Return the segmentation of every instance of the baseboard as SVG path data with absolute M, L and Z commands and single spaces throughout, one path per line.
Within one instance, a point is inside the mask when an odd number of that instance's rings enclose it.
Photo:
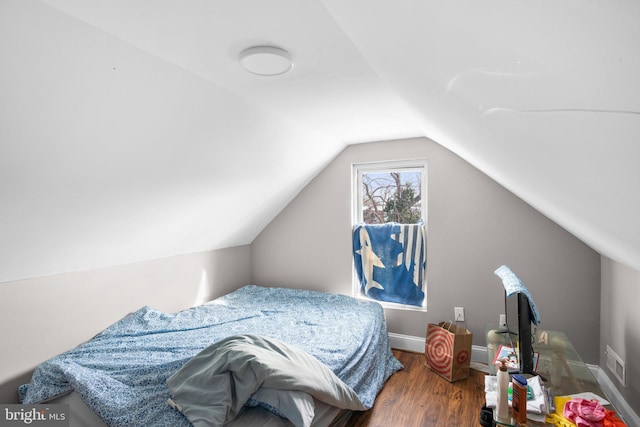
M 597 380 L 602 390 L 618 412 L 619 417 L 630 427 L 640 427 L 640 419 L 615 386 L 613 382 L 599 366 L 595 365 L 587 365 L 589 369 Z M 419 353 L 424 353 L 426 338 L 393 333 L 389 333 L 390 344 L 392 348 Z M 487 348 L 483 346 L 474 346 L 472 348 L 472 362 L 487 363 Z
M 424 353 L 426 340 L 425 338 L 393 333 L 388 333 L 389 336 L 391 347 L 396 349 L 420 353 Z M 487 351 L 486 347 L 473 345 L 472 350 L 471 361 L 485 363 L 487 362 Z
M 388 333 L 390 344 L 392 348 L 401 350 L 414 352 L 423 353 L 425 349 L 425 343 L 426 339 L 418 337 L 394 333 Z

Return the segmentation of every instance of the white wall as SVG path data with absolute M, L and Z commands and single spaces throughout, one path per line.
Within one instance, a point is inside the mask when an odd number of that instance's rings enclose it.
M 43 361 L 87 340 L 125 315 L 146 305 L 169 312 L 179 311 L 195 304 L 230 292 L 250 282 L 250 246 L 241 246 L 233 248 L 198 253 L 120 266 L 0 284 L 0 342 L 2 346 L 0 353 L 0 402 L 7 403 L 17 401 L 17 386 L 28 381 L 33 368 Z
M 389 332 L 424 337 L 427 323 L 453 319 L 453 306 L 464 306 L 468 326 L 474 335 L 474 345 L 485 345 L 484 332 L 486 323 L 496 323 L 503 308 L 503 286 L 493 271 L 503 264 L 509 265 L 521 278 L 530 290 L 540 310 L 543 328 L 565 331 L 587 363 L 597 363 L 599 359 L 599 342 L 593 331 L 599 331 L 600 255 L 456 155 L 425 137 L 407 140 L 353 145 L 347 148 L 326 168 L 265 228 L 252 245 L 252 279 L 255 284 L 291 286 L 350 294 L 352 284 L 351 237 L 351 164 L 361 162 L 415 158 L 428 158 L 428 236 L 427 240 L 428 312 L 386 309 Z
M 602 369 L 610 378 L 618 390 L 637 415 L 640 413 L 640 272 L 603 256 L 602 261 L 602 281 L 600 347 L 600 365 Z M 607 368 L 607 357 L 605 353 L 608 345 L 626 364 L 626 385 L 622 385 Z
M 1 0 L 0 5 L 0 135 L 0 282 L 22 280 L 249 244 L 258 233 L 331 158 L 342 144 L 278 113 L 267 111 L 263 106 L 56 9 L 54 1 Z M 249 199 L 261 209 L 221 209 L 221 206 L 241 206 Z M 267 175 L 271 186 L 257 191 Z

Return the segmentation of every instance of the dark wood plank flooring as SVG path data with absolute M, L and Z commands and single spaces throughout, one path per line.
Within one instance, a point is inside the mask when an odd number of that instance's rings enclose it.
M 392 351 L 405 368 L 392 376 L 379 394 L 373 407 L 367 411 L 354 414 L 346 426 L 353 427 L 415 427 L 438 426 L 479 426 L 479 413 L 485 399 L 484 390 L 484 373 L 472 369 L 469 378 L 450 383 L 424 366 L 424 354 L 396 350 Z

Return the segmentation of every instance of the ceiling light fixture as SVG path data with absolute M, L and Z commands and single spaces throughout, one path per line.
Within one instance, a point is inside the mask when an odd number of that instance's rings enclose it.
M 274 46 L 254 46 L 246 49 L 241 52 L 239 58 L 240 63 L 244 69 L 254 74 L 264 76 L 275 76 L 283 74 L 291 70 L 293 66 L 290 53 L 285 50 Z

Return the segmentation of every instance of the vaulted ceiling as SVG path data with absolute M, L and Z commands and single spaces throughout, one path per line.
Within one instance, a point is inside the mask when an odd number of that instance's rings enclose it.
M 502 1 L 360 0 L 1 0 L 0 13 L 0 282 L 251 243 L 260 231 L 347 144 L 425 135 L 455 152 L 604 255 L 640 270 L 640 2 L 616 0 L 597 2 L 544 0 L 527 2 Z M 256 76 L 243 70 L 237 59 L 242 49 L 257 45 L 279 46 L 291 53 L 294 65 L 289 73 L 273 77 Z

